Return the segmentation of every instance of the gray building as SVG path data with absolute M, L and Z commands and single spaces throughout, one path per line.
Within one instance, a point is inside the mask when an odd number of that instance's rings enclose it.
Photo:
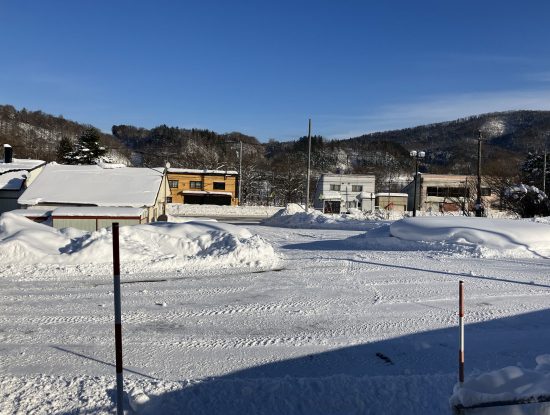
M 328 213 L 337 213 L 347 211 L 352 208 L 368 211 L 374 210 L 375 202 L 374 192 L 375 190 L 375 175 L 337 174 L 324 174 L 318 179 L 314 197 L 314 207 Z
M 4 160 L 0 162 L 0 213 L 21 208 L 18 199 L 42 170 L 46 162 L 41 160 L 17 159 L 13 159 L 12 147 L 4 143 Z

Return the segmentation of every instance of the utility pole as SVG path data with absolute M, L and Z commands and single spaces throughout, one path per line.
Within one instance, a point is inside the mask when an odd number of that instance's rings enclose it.
M 240 207 L 242 204 L 242 181 L 243 183 L 242 176 L 242 161 L 243 149 L 243 145 L 242 141 L 240 141 L 239 160 L 239 187 L 238 191 L 239 205 Z
M 482 198 L 481 181 L 481 150 L 482 134 L 479 130 L 478 143 L 478 149 L 477 172 L 477 184 L 476 207 L 475 205 L 476 213 L 476 217 L 480 217 L 484 215 L 482 215 L 482 201 L 481 196 Z
M 309 119 L 308 136 L 308 159 L 306 185 L 306 194 L 305 209 L 306 213 L 308 212 L 309 202 L 310 184 L 310 180 L 311 158 L 311 118 Z

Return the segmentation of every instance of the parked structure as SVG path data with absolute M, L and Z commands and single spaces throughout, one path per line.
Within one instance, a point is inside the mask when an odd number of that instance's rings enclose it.
M 322 174 L 317 183 L 314 199 L 314 207 L 328 213 L 340 213 L 340 211 L 346 211 L 351 208 L 357 208 L 361 210 L 368 211 L 374 210 L 375 204 L 375 197 L 374 193 L 375 187 L 375 175 L 355 175 L 333 174 Z
M 429 174 L 419 173 L 417 184 L 417 209 L 424 211 L 449 212 L 450 211 L 472 211 L 475 202 L 476 186 L 476 176 L 458 175 Z M 412 212 L 414 204 L 414 180 L 402 190 L 408 194 L 408 210 Z M 494 199 L 491 194 L 491 189 L 482 182 L 482 195 L 483 203 L 487 208 Z
M 388 210 L 400 212 L 404 212 L 407 211 L 408 195 L 407 193 L 394 193 L 383 192 L 375 194 L 375 208 L 382 210 Z
M 238 205 L 238 172 L 234 171 L 169 168 L 167 173 L 170 192 L 168 203 L 198 204 L 221 205 Z
M 0 213 L 13 210 L 19 208 L 18 199 L 24 191 L 34 180 L 42 170 L 46 162 L 41 160 L 19 159 L 13 159 L 13 148 L 9 144 L 4 144 L 4 160 L 0 162 Z
M 98 165 L 67 165 L 47 164 L 40 175 L 19 198 L 19 203 L 29 209 L 51 210 L 52 225 L 59 228 L 70 226 L 86 230 L 93 230 L 108 226 L 115 221 L 124 224 L 133 224 L 154 222 L 165 213 L 165 205 L 169 192 L 165 169 L 137 168 L 106 164 Z

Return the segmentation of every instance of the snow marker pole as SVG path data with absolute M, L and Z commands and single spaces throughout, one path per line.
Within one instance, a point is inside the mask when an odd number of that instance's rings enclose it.
M 464 282 L 459 280 L 459 319 L 460 335 L 459 358 L 459 381 L 462 386 L 464 379 Z
M 116 395 L 117 415 L 123 415 L 123 375 L 122 352 L 122 337 L 121 314 L 121 300 L 120 277 L 120 262 L 119 239 L 119 223 L 112 223 L 113 247 L 114 284 L 114 300 L 115 322 L 115 345 L 116 367 Z

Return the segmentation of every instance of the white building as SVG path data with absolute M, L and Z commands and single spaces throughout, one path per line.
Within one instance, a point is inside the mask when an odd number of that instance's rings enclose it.
M 165 168 L 135 168 L 118 165 L 69 165 L 47 164 L 39 176 L 19 198 L 19 204 L 29 209 L 50 210 L 54 226 L 59 227 L 70 226 L 86 230 L 94 230 L 116 221 L 125 224 L 147 223 L 156 221 L 158 217 L 165 214 L 166 197 L 170 195 Z
M 368 211 L 374 210 L 375 202 L 374 190 L 375 190 L 375 175 L 333 174 L 322 174 L 317 183 L 314 199 L 314 207 L 325 212 L 338 213 L 341 211 L 346 211 L 352 208 L 357 208 L 361 210 Z
M 6 144 L 4 146 L 4 160 L 0 162 L 0 213 L 13 210 L 19 208 L 18 199 L 26 189 L 40 173 L 46 163 L 41 160 L 19 159 L 13 159 L 12 154 L 12 147 Z

